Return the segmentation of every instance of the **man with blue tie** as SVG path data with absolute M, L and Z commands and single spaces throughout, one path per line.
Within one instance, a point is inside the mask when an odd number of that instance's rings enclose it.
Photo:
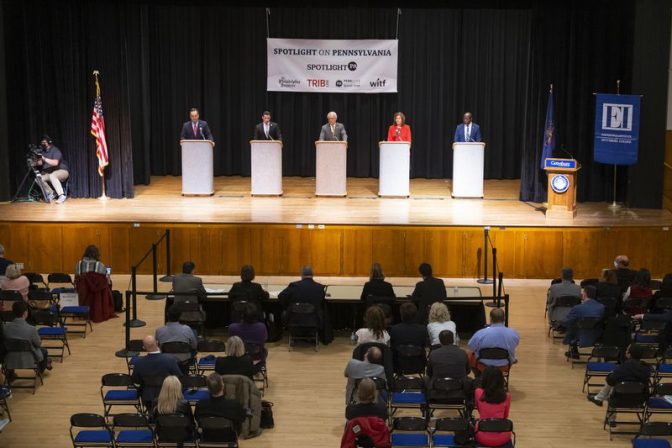
M 481 142 L 482 138 L 479 125 L 472 122 L 472 115 L 470 112 L 466 112 L 463 116 L 463 123 L 457 126 L 454 138 L 454 142 Z

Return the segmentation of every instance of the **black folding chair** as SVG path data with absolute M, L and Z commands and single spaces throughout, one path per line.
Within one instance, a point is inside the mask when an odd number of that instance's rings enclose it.
M 217 448 L 221 447 L 238 448 L 238 436 L 233 423 L 228 419 L 221 417 L 206 417 L 198 420 L 198 426 L 200 434 L 200 438 L 198 444 L 199 448 Z
M 35 394 L 38 378 L 41 384 L 43 384 L 42 374 L 41 374 L 37 359 L 31 342 L 25 339 L 5 339 L 4 343 L 6 351 L 4 367 L 6 369 L 14 369 L 14 375 L 12 381 L 8 380 L 8 385 L 13 389 L 32 389 L 33 394 Z M 7 363 L 7 358 L 11 353 L 20 354 L 29 354 L 33 361 L 33 365 L 29 367 L 23 365 L 20 367 L 11 365 Z M 33 376 L 24 376 L 17 374 L 17 370 L 27 370 L 33 372 Z M 18 381 L 27 380 L 31 380 L 33 385 L 16 384 L 17 379 Z
M 175 356 L 178 360 L 180 367 L 185 374 L 196 369 L 196 362 L 190 343 L 179 341 L 172 341 L 170 342 L 166 342 L 160 345 L 162 353 Z
M 156 444 L 157 448 L 193 448 L 197 447 L 196 437 L 196 429 L 192 417 L 167 415 L 165 416 L 158 416 L 155 429 L 156 437 Z
M 516 438 L 513 426 L 513 422 L 508 419 L 488 418 L 490 419 L 484 419 L 478 420 L 477 425 L 477 432 L 491 432 L 495 433 L 510 432 L 511 434 L 511 446 L 515 447 Z
M 114 434 L 103 416 L 97 414 L 87 413 L 79 413 L 71 416 L 70 421 L 70 435 L 74 448 L 105 447 L 115 447 L 114 438 Z
M 646 405 L 648 397 L 648 385 L 636 382 L 622 382 L 615 385 L 609 399 L 604 421 L 603 428 L 608 428 L 610 441 L 613 434 L 638 434 L 645 419 Z M 633 414 L 637 417 L 637 421 L 617 421 L 618 414 Z M 636 430 L 629 430 L 617 431 L 614 429 L 619 425 L 636 426 Z
M 315 308 L 312 304 L 299 302 L 290 304 L 287 311 L 287 325 L 289 332 L 289 338 L 288 343 L 290 352 L 294 347 L 293 342 L 299 340 L 314 341 L 314 350 L 319 351 L 319 321 Z
M 393 356 L 395 374 L 400 375 L 416 375 L 424 376 L 425 369 L 427 360 L 425 348 L 417 345 L 406 344 L 404 345 L 397 345 L 393 347 L 394 351 L 394 358 Z
M 462 418 L 467 418 L 465 385 L 463 379 L 443 378 L 438 378 L 432 381 L 431 388 L 428 393 L 428 403 L 429 415 L 431 418 L 436 410 L 456 410 Z
M 38 310 L 31 313 L 31 320 L 38 329 L 38 334 L 43 342 L 42 348 L 47 350 L 51 358 L 58 358 L 63 362 L 65 350 L 67 349 L 69 356 L 71 353 L 67 335 L 67 328 L 61 325 L 61 320 L 58 315 L 46 310 Z M 43 343 L 49 341 L 49 346 Z
M 489 348 L 484 348 L 480 349 L 478 355 L 477 360 L 477 364 L 480 363 L 486 365 L 482 360 L 497 361 L 501 361 L 505 360 L 507 364 L 498 368 L 502 371 L 507 389 L 508 389 L 508 385 L 510 376 L 511 366 L 512 366 L 509 353 L 507 349 L 495 347 L 491 347 Z
M 116 448 L 128 448 L 155 447 L 155 436 L 153 428 L 149 424 L 147 417 L 139 414 L 127 414 L 116 414 L 113 419 L 113 427 L 115 434 L 115 444 Z

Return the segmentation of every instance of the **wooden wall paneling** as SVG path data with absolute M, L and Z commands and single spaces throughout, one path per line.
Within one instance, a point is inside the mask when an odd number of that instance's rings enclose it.
M 403 257 L 397 261 L 403 264 L 403 275 L 407 277 L 419 277 L 418 267 L 421 263 L 426 262 L 432 263 L 431 255 L 437 251 L 429 253 L 427 249 L 431 247 L 431 240 L 436 229 L 428 228 L 407 228 L 404 232 L 404 248 Z M 440 275 L 437 270 L 436 275 Z M 437 269 L 433 265 L 433 269 Z
M 404 259 L 405 253 L 405 233 L 404 228 L 394 227 L 388 228 L 374 228 L 372 235 L 372 260 L 381 264 L 387 276 L 402 276 L 407 275 L 406 270 L 406 264 Z
M 102 261 L 112 268 L 113 273 L 118 274 L 130 274 L 131 261 L 130 246 L 130 236 L 131 226 L 128 224 L 110 224 L 100 228 L 106 230 L 101 233 L 101 241 Z
M 308 251 L 303 251 L 309 258 L 315 272 L 321 275 L 343 275 L 342 263 L 343 241 L 343 235 L 342 228 L 338 226 L 327 226 L 323 228 L 316 226 L 311 230 L 303 233 L 309 237 L 308 244 Z
M 518 278 L 549 278 L 549 273 L 551 278 L 559 276 L 563 263 L 560 255 L 562 254 L 563 234 L 562 230 L 556 229 L 551 230 L 545 229 L 540 230 L 534 229 L 521 229 L 516 231 L 515 271 Z
M 24 271 L 29 272 L 32 270 L 30 265 L 29 252 L 30 254 L 28 235 L 29 232 L 27 224 L 17 223 L 8 223 L 0 226 L 0 244 L 3 244 L 7 258 L 18 263 L 24 263 Z
M 477 278 L 482 267 L 482 261 L 480 257 L 480 252 L 482 252 L 483 240 L 483 230 L 466 228 L 462 232 L 462 264 L 458 277 Z
M 606 255 L 603 242 L 604 238 L 604 230 L 599 228 L 583 229 L 565 229 L 563 232 L 563 247 L 562 260 L 563 266 L 571 267 L 574 271 L 575 277 L 580 279 L 591 278 L 599 278 L 601 271 L 601 267 L 607 267 L 604 258 Z M 559 272 L 556 277 L 560 276 Z
M 160 225 L 143 224 L 138 227 L 130 226 L 130 235 L 129 246 L 130 262 L 129 267 L 138 263 L 147 251 L 151 249 L 153 243 L 157 241 L 165 231 L 168 226 Z M 182 232 L 176 232 L 174 228 L 171 229 L 171 256 L 173 260 L 182 258 L 185 254 L 185 240 Z M 138 274 L 152 274 L 151 254 L 138 268 Z M 158 249 L 159 261 L 159 273 L 165 272 L 165 249 L 161 245 Z M 181 271 L 181 259 L 179 272 Z
M 488 279 L 493 277 L 492 267 L 493 263 L 492 258 L 492 246 L 493 244 L 497 251 L 497 262 L 498 270 L 504 273 L 505 278 L 519 278 L 522 274 L 517 271 L 516 258 L 518 252 L 523 248 L 519 246 L 518 235 L 519 229 L 515 228 L 505 228 L 491 227 L 489 234 L 490 238 L 492 245 L 488 246 Z M 483 229 L 478 234 L 473 237 L 475 247 L 480 247 L 482 252 L 484 244 Z M 483 277 L 484 268 L 483 264 L 484 258 L 481 254 L 479 276 L 479 279 Z
M 672 271 L 672 266 L 670 266 L 670 251 L 672 251 L 672 243 L 669 230 L 665 230 L 661 227 L 656 228 L 640 229 L 631 229 L 611 228 L 610 233 L 610 240 L 618 242 L 618 253 L 614 253 L 612 257 L 621 254 L 629 255 L 630 261 L 630 265 L 632 269 L 646 268 L 650 270 L 654 276 L 659 277 L 667 272 Z
M 105 261 L 103 250 L 105 249 L 102 245 L 103 240 L 102 233 L 107 231 L 106 227 L 88 224 L 73 224 L 69 225 L 61 226 L 62 232 L 62 256 L 61 265 L 64 272 L 73 273 L 77 262 L 81 259 L 86 247 L 91 244 L 96 245 L 101 252 L 101 260 Z
M 457 277 L 462 270 L 463 260 L 464 255 L 463 250 L 462 229 L 434 228 L 425 232 L 426 237 L 424 246 L 425 254 L 425 261 L 431 264 L 435 275 L 443 277 Z M 414 272 L 417 274 L 417 264 Z
M 342 229 L 343 240 L 342 238 L 342 266 L 343 274 L 350 276 L 364 275 L 368 276 L 370 268 L 373 262 L 373 227 L 351 227 L 347 226 Z M 384 265 L 382 270 L 387 274 Z
M 71 272 L 73 268 L 66 269 L 62 262 L 62 226 L 49 224 L 28 224 L 27 227 L 28 232 L 27 237 L 29 244 L 28 264 L 27 262 L 24 270 L 43 273 L 64 272 Z

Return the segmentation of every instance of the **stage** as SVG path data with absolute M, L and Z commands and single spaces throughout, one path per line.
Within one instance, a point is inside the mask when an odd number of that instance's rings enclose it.
M 62 205 L 38 203 L 0 203 L 1 221 L 142 223 L 281 224 L 452 226 L 599 227 L 633 226 L 672 226 L 672 213 L 665 210 L 639 209 L 610 209 L 607 203 L 579 203 L 576 219 L 550 220 L 545 219 L 543 204 L 518 201 L 519 180 L 485 180 L 484 199 L 451 199 L 451 181 L 447 179 L 412 179 L 410 198 L 378 198 L 378 179 L 347 178 L 348 196 L 344 198 L 314 197 L 315 178 L 283 178 L 284 195 L 280 197 L 251 197 L 250 192 L 250 177 L 215 177 L 215 195 L 208 197 L 181 197 L 181 177 L 154 177 L 149 186 L 136 186 L 134 199 L 100 201 L 93 199 L 69 199 Z
M 672 213 L 664 210 L 611 209 L 607 203 L 581 203 L 575 220 L 546 221 L 542 204 L 518 202 L 518 180 L 486 180 L 484 199 L 451 199 L 449 180 L 412 179 L 410 199 L 377 198 L 378 179 L 348 179 L 348 198 L 315 198 L 313 178 L 285 178 L 283 197 L 250 197 L 250 178 L 216 177 L 213 197 L 181 197 L 180 177 L 158 177 L 148 186 L 136 187 L 136 198 L 123 200 L 69 199 L 63 204 L 25 203 L 0 203 L 0 242 L 7 248 L 7 258 L 24 261 L 26 271 L 47 272 L 71 271 L 88 243 L 100 246 L 103 260 L 118 274 L 126 273 L 168 229 L 171 234 L 171 272 L 180 271 L 182 261 L 193 260 L 202 275 L 236 275 L 243 264 L 253 264 L 260 275 L 297 275 L 302 265 L 311 264 L 319 276 L 367 276 L 372 262 L 381 262 L 388 276 L 416 277 L 419 262 L 431 262 L 438 276 L 457 278 L 476 278 L 483 274 L 484 226 L 490 226 L 490 241 L 497 249 L 497 267 L 508 278 L 555 278 L 563 266 L 573 266 L 578 278 L 596 277 L 602 268 L 611 266 L 615 254 L 629 254 L 634 268 L 647 267 L 658 278 L 672 269 L 672 251 L 659 249 L 672 247 Z M 160 272 L 166 271 L 164 245 L 158 247 Z M 146 262 L 137 272 L 150 273 L 151 263 Z M 492 273 L 491 257 L 487 266 Z

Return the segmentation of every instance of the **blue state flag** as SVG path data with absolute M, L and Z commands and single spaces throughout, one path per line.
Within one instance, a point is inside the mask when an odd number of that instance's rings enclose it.
M 553 157 L 556 141 L 556 136 L 554 118 L 554 112 L 553 93 L 551 89 L 549 93 L 546 115 L 542 148 L 541 154 L 540 167 L 543 171 L 545 164 L 545 159 Z

